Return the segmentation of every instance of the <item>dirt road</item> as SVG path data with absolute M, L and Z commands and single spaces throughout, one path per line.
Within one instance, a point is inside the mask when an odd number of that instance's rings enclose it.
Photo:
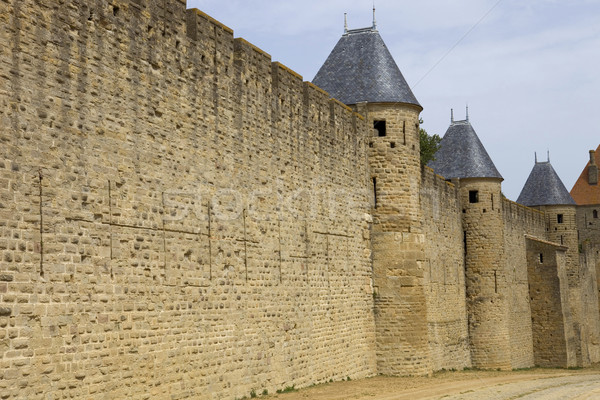
M 381 376 L 362 380 L 324 384 L 294 392 L 267 396 L 262 399 L 297 400 L 409 400 L 417 399 L 470 400 L 495 399 L 502 400 L 517 399 L 521 400 L 540 399 L 548 400 L 568 399 L 587 400 L 600 399 L 600 366 L 581 370 L 539 369 L 510 372 L 484 371 L 438 372 L 432 377 L 400 378 Z

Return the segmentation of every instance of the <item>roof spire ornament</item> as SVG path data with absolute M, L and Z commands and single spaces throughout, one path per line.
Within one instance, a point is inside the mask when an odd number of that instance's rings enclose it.
M 348 32 L 347 15 L 347 13 L 344 13 L 344 34 L 347 34 Z
M 534 152 L 535 158 L 535 164 L 539 163 L 538 162 L 537 156 L 537 152 Z
M 376 9 L 375 8 L 375 2 L 373 2 L 373 24 L 372 29 L 374 30 L 378 29 L 377 28 L 375 13 Z
M 548 151 L 547 149 L 547 161 L 549 164 L 550 160 L 549 149 Z
M 454 118 L 453 109 L 451 109 L 451 123 L 454 123 Z
M 466 120 L 468 123 L 469 119 L 469 108 L 467 103 L 466 108 Z

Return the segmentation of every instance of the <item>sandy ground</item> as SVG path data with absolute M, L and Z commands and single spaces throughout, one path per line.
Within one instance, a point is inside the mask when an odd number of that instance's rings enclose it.
M 600 399 L 600 366 L 578 370 L 548 369 L 537 368 L 521 371 L 505 372 L 476 370 L 455 372 L 439 372 L 430 377 L 419 377 L 405 378 L 379 376 L 361 380 L 323 384 L 289 393 L 261 396 L 261 399 L 298 400 L 406 400 L 420 399 L 467 400 L 496 399 L 500 400 L 517 399 L 521 400 L 538 399 L 570 399 L 587 400 Z

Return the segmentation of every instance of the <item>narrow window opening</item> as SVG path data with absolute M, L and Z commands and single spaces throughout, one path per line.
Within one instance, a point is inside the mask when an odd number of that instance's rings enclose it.
M 467 232 L 465 231 L 463 231 L 463 241 L 464 253 L 466 256 L 467 252 Z
M 477 203 L 479 202 L 479 198 L 478 191 L 476 190 L 472 190 L 474 191 L 469 191 L 469 202 L 472 203 Z
M 491 194 L 491 200 L 492 210 L 494 210 L 494 196 L 495 195 Z
M 563 214 L 557 214 L 557 223 L 562 224 L 563 222 Z
M 373 142 L 369 142 L 369 147 L 372 148 L 373 146 Z
M 597 219 L 598 217 L 598 212 L 597 210 L 593 210 L 593 218 Z
M 390 145 L 391 148 L 395 148 L 396 147 L 396 143 L 395 142 L 391 142 Z
M 540 264 L 543 264 L 543 253 L 539 253 L 539 260 Z
M 373 123 L 374 129 L 377 130 L 377 135 L 380 137 L 385 137 L 386 135 L 386 121 L 384 120 L 375 120 Z
M 563 235 L 560 236 L 560 242 L 562 246 L 564 243 L 563 239 Z
M 378 204 L 377 203 L 377 181 L 375 177 L 372 178 L 373 190 L 373 198 L 374 208 L 377 208 Z
M 406 145 L 406 124 L 404 120 L 403 123 L 403 144 Z
M 497 275 L 497 271 L 494 271 L 494 277 L 495 283 L 494 281 L 495 287 L 495 293 L 498 293 L 498 286 Z

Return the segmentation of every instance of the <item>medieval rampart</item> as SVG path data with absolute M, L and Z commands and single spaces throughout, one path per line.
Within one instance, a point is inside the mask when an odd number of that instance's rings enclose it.
M 525 235 L 529 235 L 543 239 L 547 237 L 545 217 L 543 213 L 503 198 L 502 203 L 504 226 L 504 250 L 506 284 L 508 288 L 509 326 L 511 349 L 511 363 L 514 369 L 533 365 L 532 326 L 529 294 L 526 244 Z
M 12 0 L 0 2 L 0 216 L 0 297 L 0 360 L 3 376 L 0 390 L 5 398 L 36 398 L 42 394 L 56 398 L 229 398 L 350 377 L 355 378 L 375 374 L 374 326 L 368 221 L 369 205 L 364 120 L 282 65 L 271 62 L 270 56 L 241 39 L 234 39 L 231 30 L 196 10 L 185 10 L 185 1 L 71 1 L 66 3 Z
M 461 208 L 457 190 L 454 184 L 445 181 L 443 177 L 437 175 L 428 167 L 422 168 L 420 200 L 422 209 L 426 259 L 424 264 L 425 286 L 425 294 L 427 310 L 429 345 L 433 370 L 450 369 L 461 369 L 471 366 L 468 338 L 465 293 L 465 267 Z
M 186 10 L 185 0 L 46 1 L 4 0 L 0 4 L 0 388 L 3 398 L 184 398 L 231 399 L 288 387 L 381 374 L 428 374 L 436 370 L 474 366 L 506 369 L 532 366 L 538 358 L 550 365 L 583 365 L 600 360 L 600 320 L 598 312 L 598 250 L 588 239 L 577 249 L 574 206 L 533 210 L 502 198 L 500 178 L 467 178 L 450 183 L 419 165 L 419 105 L 398 103 L 362 103 L 353 111 L 243 39 L 234 39 L 232 30 L 197 10 Z M 387 134 L 374 134 L 374 121 L 386 123 Z

